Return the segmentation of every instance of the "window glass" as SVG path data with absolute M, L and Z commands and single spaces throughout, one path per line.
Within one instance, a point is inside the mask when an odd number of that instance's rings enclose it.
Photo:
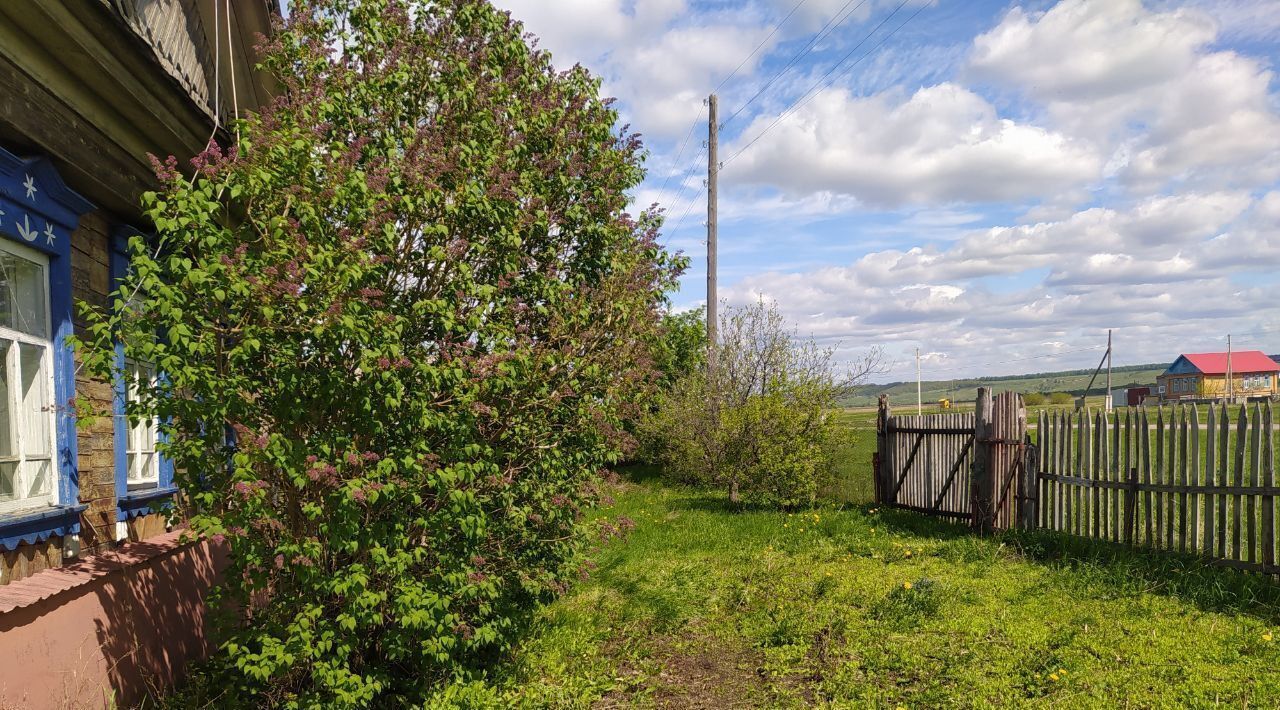
M 19 343 L 21 384 L 21 418 L 24 428 L 22 438 L 24 453 L 29 457 L 47 457 L 51 450 L 49 417 L 45 416 L 51 397 L 49 393 L 48 372 L 45 365 L 47 352 L 47 348 L 27 343 Z
M 0 242 L 0 512 L 29 508 L 54 502 L 56 467 L 53 457 L 55 409 L 51 380 L 52 350 L 48 339 L 48 312 L 45 258 L 33 252 L 31 257 L 22 256 L 19 247 Z
M 5 251 L 0 251 L 0 325 L 34 336 L 47 337 L 47 308 L 45 303 L 44 270 L 41 265 Z
M 17 500 L 18 483 L 17 478 L 17 468 L 18 464 L 15 462 L 7 462 L 5 463 L 0 463 L 0 502 L 7 502 Z
M 128 431 L 126 459 L 128 484 L 132 488 L 142 488 L 157 485 L 159 478 L 159 461 L 156 452 L 157 426 L 154 418 L 142 419 L 130 418 Z M 139 387 L 153 387 L 155 382 L 154 368 L 147 364 L 131 362 L 125 370 L 129 379 L 128 394 L 128 401 L 137 402 L 140 398 Z

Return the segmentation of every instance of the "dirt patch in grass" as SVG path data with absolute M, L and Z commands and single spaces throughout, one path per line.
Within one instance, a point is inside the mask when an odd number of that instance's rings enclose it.
M 627 687 L 607 694 L 594 706 L 599 709 L 642 706 L 646 707 L 703 709 L 718 708 L 757 708 L 771 706 L 769 691 L 761 676 L 763 659 L 757 654 L 732 647 L 707 635 L 696 634 L 681 638 L 667 636 L 651 639 L 649 651 L 643 659 L 625 663 L 619 672 L 619 677 L 627 680 Z

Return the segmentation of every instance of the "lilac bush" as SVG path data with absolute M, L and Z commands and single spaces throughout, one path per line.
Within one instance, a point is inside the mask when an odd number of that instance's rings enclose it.
M 442 681 L 469 677 L 510 647 L 529 611 L 582 574 L 583 513 L 597 497 L 600 473 L 630 450 L 626 424 L 643 406 L 656 381 L 653 350 L 665 296 L 682 264 L 657 245 L 658 215 L 627 213 L 627 192 L 640 183 L 642 150 L 585 69 L 554 70 L 546 53 L 533 50 L 519 25 L 481 0 L 316 0 L 292 3 L 291 16 L 265 46 L 264 66 L 283 87 L 276 102 L 235 126 L 236 142 L 225 150 L 212 143 L 185 178 L 173 160 L 155 162 L 164 187 L 144 197 L 156 238 L 132 240 L 132 267 L 110 311 L 90 312 L 82 356 L 99 375 L 112 376 L 114 342 L 124 342 L 130 358 L 153 363 L 165 377 L 130 413 L 162 418 L 163 452 L 175 462 L 193 534 L 227 541 L 232 561 L 215 603 L 225 611 L 215 666 L 221 703 L 257 706 L 404 706 L 422 702 Z

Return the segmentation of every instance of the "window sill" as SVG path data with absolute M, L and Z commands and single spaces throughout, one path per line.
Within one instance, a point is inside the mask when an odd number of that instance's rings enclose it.
M 13 550 L 22 544 L 32 544 L 46 540 L 53 536 L 79 533 L 80 527 L 79 514 L 88 508 L 87 503 L 62 506 L 50 506 L 0 515 L 0 549 Z
M 143 489 L 139 489 L 117 498 L 118 520 L 125 520 L 140 516 L 163 511 L 169 501 L 178 491 L 177 486 L 166 486 Z

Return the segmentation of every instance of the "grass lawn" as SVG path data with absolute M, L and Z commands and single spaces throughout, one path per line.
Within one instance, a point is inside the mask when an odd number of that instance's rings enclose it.
M 602 517 L 628 516 L 637 526 L 627 537 L 606 542 L 592 555 L 597 569 L 566 596 L 545 609 L 513 662 L 484 684 L 455 687 L 457 703 L 540 707 L 961 707 L 1280 707 L 1280 593 L 1270 581 L 1175 557 L 1147 555 L 1045 534 L 978 539 L 956 526 L 913 514 L 858 505 L 829 505 L 805 512 L 730 511 L 716 494 L 668 487 L 642 472 L 633 472 Z

